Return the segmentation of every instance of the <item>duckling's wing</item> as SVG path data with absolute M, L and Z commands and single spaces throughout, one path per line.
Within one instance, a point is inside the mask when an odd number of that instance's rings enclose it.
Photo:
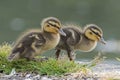
M 46 43 L 46 39 L 44 37 L 41 33 L 36 33 L 38 34 L 33 35 L 34 40 L 34 44 L 35 48 L 39 48 Z
M 67 40 L 63 40 L 66 41 L 67 44 L 71 45 L 75 45 L 82 39 L 81 35 L 82 35 L 81 31 L 76 28 L 69 27 L 65 28 L 63 30 L 66 34 L 65 38 L 64 36 L 61 37 Z
M 26 34 L 17 41 L 11 52 L 9 57 L 8 58 L 9 60 L 19 57 L 17 58 L 21 57 L 18 55 L 21 55 L 25 53 L 26 54 L 31 52 L 35 52 L 35 48 L 41 47 L 41 46 L 45 44 L 46 41 L 41 33 L 35 32 L 31 32 L 27 34 Z

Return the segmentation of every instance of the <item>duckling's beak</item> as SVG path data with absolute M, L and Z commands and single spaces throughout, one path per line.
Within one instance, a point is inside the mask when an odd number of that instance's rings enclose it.
M 103 37 L 100 39 L 100 41 L 101 43 L 106 44 L 106 42 Z
M 59 29 L 59 33 L 64 36 L 66 36 L 66 33 L 61 29 Z

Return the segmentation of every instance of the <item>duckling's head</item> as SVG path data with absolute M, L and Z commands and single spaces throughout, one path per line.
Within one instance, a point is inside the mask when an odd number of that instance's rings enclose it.
M 94 41 L 98 41 L 104 44 L 106 44 L 106 43 L 103 37 L 103 32 L 101 28 L 94 24 L 91 24 L 87 25 L 84 29 L 84 33 L 87 38 Z
M 62 35 L 66 36 L 66 35 L 63 31 L 61 27 L 61 23 L 57 18 L 53 17 L 50 17 L 46 18 L 43 20 L 41 26 L 42 24 L 42 27 L 43 31 L 53 33 L 55 34 L 60 33 Z

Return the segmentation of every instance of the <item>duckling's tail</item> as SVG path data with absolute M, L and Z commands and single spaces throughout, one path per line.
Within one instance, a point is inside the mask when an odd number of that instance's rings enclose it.
M 19 52 L 15 53 L 11 52 L 7 59 L 9 60 L 7 61 L 12 61 L 18 59 L 19 57 L 20 52 L 19 54 Z
M 20 58 L 20 53 L 24 50 L 20 48 L 13 48 L 13 49 L 8 57 L 8 61 L 12 61 Z

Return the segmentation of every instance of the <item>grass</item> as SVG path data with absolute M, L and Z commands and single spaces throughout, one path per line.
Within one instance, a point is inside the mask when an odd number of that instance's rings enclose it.
M 68 73 L 75 72 L 80 70 L 84 72 L 86 72 L 87 68 L 87 66 L 86 65 L 82 65 L 72 62 L 69 61 L 65 59 L 59 60 L 58 61 L 55 59 L 51 58 L 47 61 L 41 62 L 27 61 L 24 59 L 20 59 L 16 61 L 9 62 L 7 59 L 7 55 L 8 56 L 11 49 L 11 45 L 10 45 L 6 43 L 5 43 L 1 45 L 0 46 L 0 72 L 7 74 L 11 74 L 10 73 L 13 68 L 15 68 L 15 71 L 18 72 L 27 72 L 25 71 L 40 73 L 38 74 L 45 75 L 62 75 L 66 73 Z

